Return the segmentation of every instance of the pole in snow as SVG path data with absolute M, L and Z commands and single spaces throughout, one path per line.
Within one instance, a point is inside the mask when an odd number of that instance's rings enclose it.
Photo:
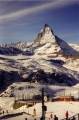
M 40 120 L 45 120 L 45 113 L 47 109 L 47 108 L 44 104 L 44 88 L 42 88 L 42 116 Z

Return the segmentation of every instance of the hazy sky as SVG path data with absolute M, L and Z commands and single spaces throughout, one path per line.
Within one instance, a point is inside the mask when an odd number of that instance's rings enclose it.
M 61 38 L 68 42 L 79 43 L 79 0 L 2 0 L 2 1 L 0 0 L 0 43 L 8 42 L 25 41 L 31 41 L 35 38 L 37 34 L 44 25 L 46 23 L 50 25 L 54 31 L 56 35 L 57 35 Z

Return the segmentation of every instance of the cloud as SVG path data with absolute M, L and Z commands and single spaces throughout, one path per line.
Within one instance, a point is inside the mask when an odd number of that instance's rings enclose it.
M 30 15 L 31 14 L 38 13 L 38 12 L 52 8 L 53 9 L 61 8 L 61 7 L 75 3 L 79 3 L 79 0 L 54 0 L 56 1 L 50 0 L 53 2 L 50 2 L 46 3 L 48 2 L 41 4 L 43 5 L 40 5 L 34 6 L 30 8 L 26 8 L 24 9 L 18 10 L 15 12 L 8 13 L 4 15 L 1 15 L 0 18 L 0 22 L 6 21 L 15 20 L 24 16 Z

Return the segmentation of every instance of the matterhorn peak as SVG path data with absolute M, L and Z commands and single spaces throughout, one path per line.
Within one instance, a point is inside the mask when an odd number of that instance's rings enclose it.
M 43 28 L 44 29 L 41 29 L 40 33 L 38 33 L 37 37 L 34 43 L 38 44 L 37 45 L 37 46 L 46 44 L 47 43 L 56 43 L 56 41 L 54 33 L 51 27 L 47 24 L 45 24 Z
M 79 55 L 79 52 L 78 52 L 75 50 L 68 44 L 66 42 L 55 35 L 51 27 L 47 24 L 45 24 L 43 28 L 40 32 L 41 33 L 38 33 L 36 40 L 34 42 L 32 47 L 35 47 L 37 52 L 35 53 L 48 54 L 53 54 L 53 53 L 57 55 L 61 55 L 74 56 L 74 55 L 77 56 Z
M 44 27 L 43 32 L 45 33 L 52 32 L 53 36 L 54 34 L 54 33 L 51 27 L 47 24 L 45 24 Z

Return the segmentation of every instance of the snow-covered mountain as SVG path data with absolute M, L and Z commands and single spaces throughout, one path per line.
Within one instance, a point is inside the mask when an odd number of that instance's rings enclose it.
M 68 44 L 57 36 L 55 34 L 51 27 L 49 25 L 45 24 L 43 29 L 41 31 L 33 42 L 29 44 L 25 44 L 21 42 L 14 44 L 3 46 L 0 47 L 0 77 L 2 74 L 1 70 L 2 71 L 6 71 L 10 73 L 13 72 L 17 72 L 18 75 L 20 79 L 20 81 L 26 81 L 35 82 L 48 83 L 62 85 L 73 85 L 79 82 L 79 47 L 78 45 Z M 5 82 L 6 80 L 6 73 L 5 76 Z M 11 80 L 12 78 L 8 79 Z M 16 74 L 15 77 L 16 79 Z M 13 75 L 14 77 L 14 74 Z
M 18 41 L 20 42 L 12 43 L 8 43 L 10 44 L 4 43 L 5 44 L 0 44 L 0 47 L 5 48 L 9 48 L 9 47 L 21 49 L 22 50 L 27 47 L 27 42 L 26 41 L 24 42 Z
M 33 44 L 33 47 L 36 47 L 36 53 L 39 54 L 51 54 L 52 56 L 57 55 L 55 56 L 59 55 L 58 56 L 60 55 L 61 56 L 65 55 L 66 56 L 72 57 L 77 56 L 79 56 L 79 52 L 74 49 L 64 41 L 60 39 L 60 38 L 55 35 L 51 27 L 46 24 L 45 25 L 44 27 L 38 35 L 36 39 Z

